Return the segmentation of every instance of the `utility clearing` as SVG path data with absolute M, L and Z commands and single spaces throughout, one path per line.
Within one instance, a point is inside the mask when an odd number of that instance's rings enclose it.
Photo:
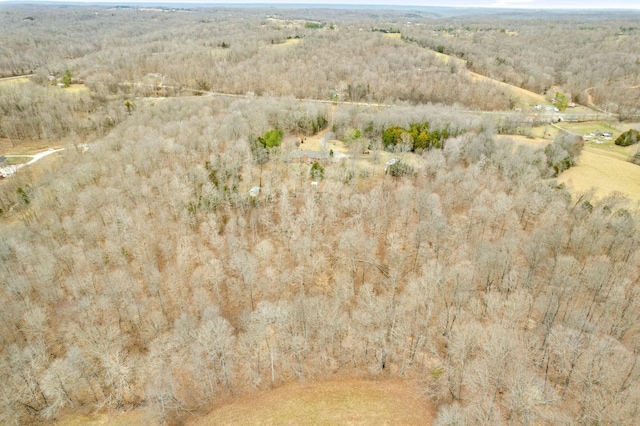
M 488 82 L 500 86 L 509 90 L 518 100 L 518 106 L 522 107 L 533 106 L 539 104 L 548 104 L 548 102 L 544 96 L 516 86 L 496 80 L 480 74 L 466 70 L 467 64 L 466 60 L 458 58 L 442 53 L 433 50 L 434 55 L 445 64 L 455 63 L 471 76 L 474 83 L 479 83 Z

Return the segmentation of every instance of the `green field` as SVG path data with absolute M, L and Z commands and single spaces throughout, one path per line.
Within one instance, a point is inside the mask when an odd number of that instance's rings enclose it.
M 583 134 L 587 134 L 591 132 L 602 131 L 607 131 L 613 134 L 613 139 L 622 132 L 616 127 L 609 123 L 600 121 L 601 122 L 587 122 L 573 123 L 567 122 L 559 123 L 558 126 L 576 133 Z

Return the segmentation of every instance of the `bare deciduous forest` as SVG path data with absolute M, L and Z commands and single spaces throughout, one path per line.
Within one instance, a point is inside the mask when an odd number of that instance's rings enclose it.
M 639 116 L 640 36 L 637 13 L 599 12 L 477 13 L 443 9 L 409 11 L 251 8 L 149 9 L 125 7 L 1 5 L 0 10 L 0 74 L 18 79 L 0 81 L 0 139 L 5 150 L 38 144 L 65 149 L 0 181 L 0 266 L 3 278 L 0 294 L 0 424 L 45 424 L 74 413 L 113 412 L 146 407 L 151 424 L 181 424 L 246 393 L 294 382 L 347 377 L 401 378 L 435 406 L 433 424 L 552 425 L 633 425 L 640 415 L 640 244 L 638 205 L 615 193 L 605 197 L 570 191 L 555 178 L 578 162 L 583 139 L 564 133 L 544 147 L 496 140 L 496 114 L 509 114 L 520 103 L 503 82 L 542 95 L 562 91 L 573 101 L 623 121 Z M 316 165 L 292 160 L 297 152 L 313 155 L 313 140 L 325 148 Z

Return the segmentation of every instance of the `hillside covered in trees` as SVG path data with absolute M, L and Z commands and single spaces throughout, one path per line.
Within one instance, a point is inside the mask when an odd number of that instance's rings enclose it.
M 635 115 L 638 104 L 609 98 L 626 86 L 627 99 L 634 99 L 632 73 L 593 70 L 593 80 L 586 79 L 579 58 L 562 63 L 551 51 L 539 52 L 554 70 L 523 53 L 520 65 L 493 64 L 491 50 L 505 41 L 541 46 L 548 41 L 529 36 L 545 26 L 562 35 L 555 51 L 560 55 L 586 41 L 567 37 L 574 31 L 588 31 L 595 45 L 621 31 L 625 41 L 616 44 L 621 69 L 638 55 L 636 31 L 622 15 L 545 16 L 530 20 L 518 16 L 438 17 L 426 12 L 300 10 L 222 9 L 159 11 L 124 8 L 3 6 L 0 10 L 0 68 L 6 74 L 35 73 L 28 81 L 0 85 L 0 138 L 12 147 L 41 140 L 67 149 L 0 182 L 0 304 L 0 424 L 48 424 L 72 413 L 111 412 L 146 408 L 149 424 L 181 424 L 246 393 L 299 381 L 311 382 L 340 377 L 400 378 L 436 407 L 435 425 L 634 424 L 640 415 L 640 242 L 638 206 L 616 194 L 603 198 L 569 192 L 555 177 L 577 161 L 583 140 L 564 133 L 551 144 L 538 146 L 496 140 L 494 115 L 474 112 L 512 109 L 511 95 L 499 84 L 472 81 L 471 69 L 515 84 L 537 92 L 558 85 L 573 96 L 585 92 L 601 107 Z M 314 164 L 292 161 L 292 154 L 329 134 L 346 142 L 348 153 L 332 152 Z M 439 50 L 468 61 L 467 65 L 433 54 Z M 56 87 L 67 72 L 71 75 L 70 88 Z M 388 166 L 406 163 L 403 173 L 389 173 Z

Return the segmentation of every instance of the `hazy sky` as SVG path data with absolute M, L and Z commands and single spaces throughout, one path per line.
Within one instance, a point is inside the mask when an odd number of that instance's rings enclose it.
M 333 0 L 235 0 L 55 0 L 58 1 L 92 3 L 123 3 L 132 2 L 167 3 L 207 3 L 240 4 L 246 3 L 257 4 L 327 4 L 390 5 L 437 6 L 470 7 L 502 7 L 536 9 L 557 9 L 561 8 L 572 9 L 640 9 L 640 0 L 400 0 L 396 1 L 382 0 L 349 0 L 345 1 Z M 9 0 L 0 0 L 1 3 Z

